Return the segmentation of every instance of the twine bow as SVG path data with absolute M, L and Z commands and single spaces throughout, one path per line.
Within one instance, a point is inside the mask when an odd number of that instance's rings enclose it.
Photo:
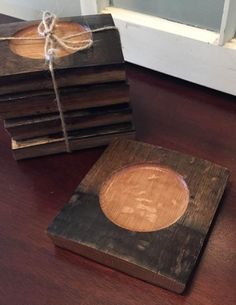
M 62 129 L 66 147 L 66 152 L 71 152 L 71 150 L 63 111 L 58 87 L 55 76 L 53 64 L 57 51 L 57 46 L 59 46 L 63 49 L 67 51 L 81 51 L 89 48 L 93 45 L 93 41 L 91 38 L 82 40 L 71 40 L 71 38 L 80 37 L 85 34 L 117 29 L 115 26 L 107 26 L 99 28 L 93 30 L 87 29 L 84 31 L 62 37 L 57 36 L 54 31 L 57 19 L 56 15 L 47 11 L 43 13 L 42 20 L 38 26 L 38 31 L 39 37 L 0 37 L 0 41 L 9 40 L 45 40 L 44 49 L 44 53 L 45 59 L 48 64 L 49 72 L 50 70 L 55 95 L 58 109 L 60 117 Z
M 48 12 L 43 12 L 43 16 L 41 21 L 38 27 L 38 31 L 39 35 L 45 39 L 44 52 L 46 61 L 51 59 L 49 57 L 56 56 L 56 52 L 55 43 L 65 50 L 70 51 L 79 51 L 90 48 L 94 42 L 91 38 L 83 40 L 70 40 L 73 38 L 81 36 L 93 31 L 88 30 L 78 33 L 62 37 L 57 36 L 54 30 L 56 23 L 57 18 L 55 14 Z M 115 27 L 108 27 L 113 28 Z

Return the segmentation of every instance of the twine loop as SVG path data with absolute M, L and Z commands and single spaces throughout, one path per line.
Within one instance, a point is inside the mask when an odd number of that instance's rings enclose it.
M 39 35 L 45 39 L 44 52 L 46 60 L 49 60 L 52 55 L 56 55 L 57 49 L 55 46 L 55 44 L 59 45 L 62 49 L 69 51 L 79 51 L 90 48 L 94 42 L 91 38 L 82 40 L 84 39 L 75 40 L 70 38 L 74 38 L 93 32 L 89 30 L 66 36 L 60 38 L 55 32 L 55 28 L 57 19 L 56 15 L 50 12 L 46 11 L 47 12 L 43 12 L 42 20 L 38 27 L 38 31 Z
M 38 28 L 38 33 L 43 36 L 47 36 L 48 34 L 52 34 L 55 25 L 56 19 L 56 15 L 47 11 L 43 12 L 42 20 L 39 25 Z
M 39 35 L 44 37 L 45 38 L 44 51 L 45 59 L 48 61 L 52 60 L 52 56 L 55 55 L 56 48 L 55 50 L 53 46 L 54 45 L 55 37 L 56 35 L 53 33 L 56 22 L 56 15 L 47 11 L 45 12 L 43 12 L 42 20 L 38 26 L 38 31 Z M 59 39 L 57 36 L 57 40 Z

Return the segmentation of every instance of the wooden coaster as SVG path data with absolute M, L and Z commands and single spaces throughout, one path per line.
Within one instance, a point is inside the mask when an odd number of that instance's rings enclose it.
M 112 143 L 92 168 L 80 184 L 68 203 L 56 217 L 48 229 L 48 234 L 55 244 L 106 265 L 136 277 L 178 293 L 182 293 L 185 288 L 196 263 L 226 185 L 229 174 L 227 169 L 207 161 L 166 149 L 138 142 L 121 139 Z M 164 204 L 158 208 L 159 203 Z
M 124 122 L 126 123 L 116 124 L 91 128 L 74 131 L 69 133 L 69 140 L 70 146 L 72 151 L 89 148 L 107 145 L 113 140 L 118 137 L 118 138 L 123 137 L 131 139 L 135 139 L 135 130 L 132 122 Z M 42 137 L 35 138 L 22 141 L 18 141 L 12 140 L 12 152 L 15 159 L 18 160 L 31 158 L 54 154 L 66 152 L 65 140 L 61 133 L 53 135 Z
M 68 87 L 60 89 L 61 103 L 65 112 L 84 109 L 115 105 L 129 102 L 129 85 L 123 82 L 115 82 L 112 83 L 79 87 Z M 43 115 L 51 113 L 58 113 L 58 109 L 55 100 L 55 92 L 50 90 L 41 91 L 25 92 L 4 96 L 2 99 L 0 95 L 0 118 L 6 119 L 13 118 L 20 118 L 30 116 Z
M 58 87 L 79 86 L 91 84 L 106 83 L 126 81 L 126 75 L 124 67 L 124 61 L 119 34 L 120 33 L 115 29 L 93 33 L 93 45 L 88 49 L 70 54 L 60 50 L 60 57 L 54 57 L 54 69 L 57 80 Z M 43 90 L 52 89 L 52 82 L 48 71 L 48 67 L 42 54 L 42 42 L 38 43 L 34 42 L 34 48 L 32 48 L 32 41 L 28 42 L 18 41 L 2 41 L 0 49 L 0 95 L 4 95 L 22 92 L 28 92 L 38 90 Z M 88 27 L 92 30 L 99 29 L 105 27 L 113 27 L 114 23 L 111 15 L 107 14 L 97 14 L 99 15 L 72 17 L 68 18 L 60 18 L 57 30 L 60 36 L 69 29 L 73 34 L 76 30 L 80 32 Z M 0 26 L 0 37 L 11 37 L 15 35 L 20 36 L 38 35 L 36 29 L 41 20 L 37 21 L 17 22 Z M 92 37 L 89 32 L 87 37 Z M 65 25 L 65 29 L 62 29 L 62 25 Z
M 10 49 L 16 54 L 25 57 L 35 59 L 45 59 L 45 53 L 44 49 L 45 41 L 43 40 L 10 40 L 9 45 Z M 73 22 L 69 22 L 63 21 L 65 22 L 57 22 L 55 26 L 54 32 L 57 37 L 60 38 L 71 35 L 76 34 L 83 32 L 86 32 L 86 28 L 77 23 Z M 32 37 L 39 37 L 38 30 L 38 25 L 32 25 L 20 30 L 16 32 L 13 36 L 16 37 L 27 37 L 25 38 Z M 56 53 L 56 57 L 63 57 L 76 52 L 75 50 L 66 50 L 62 48 L 59 45 L 55 45 Z M 81 41 L 80 45 L 81 47 L 85 45 L 84 40 L 91 38 L 92 34 L 88 32 L 80 36 L 76 37 L 70 39 L 71 42 L 77 42 Z
M 184 213 L 187 207 L 189 200 L 189 192 L 186 184 L 183 178 L 172 170 L 152 164 L 140 164 L 124 168 L 114 174 L 103 184 L 99 197 L 101 207 L 104 213 L 113 223 L 131 231 L 144 232 L 156 231 L 169 226 L 177 221 Z
M 130 122 L 132 122 L 132 111 L 129 104 L 125 103 L 126 104 L 111 105 L 109 106 L 90 108 L 76 111 L 64 112 L 64 116 L 67 129 L 69 133 L 73 132 L 77 130 L 105 126 Z M 58 113 L 51 113 L 53 114 L 48 114 L 25 117 L 5 120 L 4 125 L 5 128 L 14 140 L 24 140 L 51 135 L 55 134 L 62 133 L 61 127 L 61 123 L 60 118 Z

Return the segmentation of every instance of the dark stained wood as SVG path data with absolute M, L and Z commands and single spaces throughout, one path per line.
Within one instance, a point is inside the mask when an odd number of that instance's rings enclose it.
M 91 128 L 76 130 L 68 132 L 68 137 L 71 151 L 107 145 L 114 139 L 117 137 L 122 137 L 131 139 L 135 138 L 135 132 L 134 127 L 132 122 L 126 122 L 118 124 L 111 124 L 106 126 L 102 126 Z M 38 137 L 31 139 L 18 141 L 12 140 L 12 149 L 13 155 L 16 160 L 38 157 L 53 154 L 66 152 L 65 140 L 61 133 L 57 133 L 59 134 L 55 134 L 42 137 Z
M 56 217 L 48 229 L 48 233 L 56 245 L 68 249 L 104 264 L 178 293 L 182 293 L 194 268 L 205 238 L 225 188 L 229 174 L 228 170 L 215 164 L 176 152 L 135 141 L 124 140 L 118 140 L 111 144 L 85 177 L 80 184 L 68 203 Z M 160 165 L 175 171 L 183 177 L 189 190 L 189 200 L 186 212 L 173 224 L 159 231 L 145 232 L 139 232 L 124 229 L 110 221 L 104 214 L 100 206 L 99 199 L 101 188 L 108 178 L 124 167 L 147 162 Z M 171 184 L 166 191 L 171 193 Z M 136 192 L 136 198 L 138 192 L 144 190 L 139 188 Z M 155 195 L 155 189 L 152 189 L 153 194 L 152 199 Z M 139 185 L 136 177 L 136 186 Z M 176 196 L 171 200 L 177 200 Z M 127 201 L 131 200 L 128 195 Z
M 111 15 L 99 15 L 67 18 L 58 20 L 54 30 L 55 34 L 61 37 L 85 31 L 87 35 L 83 35 L 82 39 L 93 38 L 93 45 L 89 48 L 80 52 L 72 52 L 66 54 L 65 50 L 59 50 L 59 56 L 54 59 L 53 65 L 57 86 L 61 91 L 62 109 L 65 111 L 91 108 L 124 103 L 129 103 L 129 87 L 126 83 L 126 76 L 120 39 L 118 30 L 114 27 L 114 23 Z M 19 118 L 34 115 L 58 112 L 57 109 L 51 76 L 43 54 L 43 42 L 33 40 L 2 41 L 0 45 L 0 59 L 4 56 L 5 60 L 0 60 L 1 68 L 0 73 L 0 113 L 2 118 Z M 48 116 L 41 120 L 41 126 L 34 125 L 35 120 L 31 120 L 31 125 L 26 123 L 26 132 L 21 129 L 19 124 L 12 130 L 8 127 L 8 122 L 5 123 L 9 133 L 14 139 L 12 143 L 13 154 L 16 160 L 56 153 L 65 152 L 64 141 L 62 135 L 61 120 L 56 117 L 56 121 L 49 121 Z M 114 116 L 103 118 L 107 114 L 105 110 L 90 124 L 82 124 L 74 116 L 72 124 L 66 121 L 72 149 L 73 150 L 108 144 L 112 138 L 111 134 L 121 136 L 127 132 L 127 137 L 134 136 L 134 130 L 131 115 L 118 119 Z M 1 25 L 0 30 L 0 36 L 38 37 L 37 26 L 40 21 L 22 22 Z M 87 29 L 95 30 L 109 26 L 111 29 L 91 34 Z M 98 130 L 94 129 L 99 126 Z
M 132 121 L 132 111 L 129 104 L 117 104 L 119 105 L 108 106 L 77 111 L 69 112 L 65 112 L 64 115 L 67 131 L 72 131 L 89 128 L 110 125 L 120 123 L 126 123 Z M 55 113 L 54 114 L 35 116 L 25 117 L 18 119 L 11 119 L 5 120 L 4 124 L 5 128 L 14 140 L 23 140 L 38 137 L 46 136 L 62 132 L 61 123 L 60 119 L 59 114 Z
M 114 65 L 105 68 L 101 67 L 98 72 L 97 69 L 91 68 L 84 69 L 84 68 L 79 71 L 75 69 L 63 70 L 60 74 L 56 74 L 56 78 L 57 82 L 59 88 L 64 88 L 70 86 L 81 86 L 95 84 L 110 83 L 122 81 L 126 81 L 126 75 L 123 67 L 115 66 Z M 37 75 L 28 76 L 26 75 L 19 78 L 14 78 L 10 80 L 1 79 L 0 92 L 5 100 L 5 95 L 24 92 L 28 92 L 38 90 L 44 91 L 45 89 L 48 90 L 53 89 L 52 84 L 51 77 L 48 71 L 42 78 Z
M 65 204 L 83 177 L 103 152 L 102 148 L 91 149 L 70 154 L 55 155 L 42 158 L 16 162 L 12 158 L 9 139 L 0 123 L 0 275 L 0 303 L 4 305 L 18 305 L 25 304 L 40 305 L 44 304 L 57 305 L 74 304 L 95 305 L 138 305 L 142 304 L 155 305 L 231 305 L 236 303 L 235 285 L 236 263 L 235 259 L 236 251 L 235 235 L 236 227 L 236 190 L 236 165 L 235 161 L 236 149 L 236 108 L 235 97 L 201 87 L 129 64 L 127 70 L 130 83 L 138 139 L 142 141 L 187 153 L 222 165 L 230 169 L 231 176 L 205 249 L 190 285 L 184 295 L 178 295 L 123 274 L 61 249 L 55 248 L 46 235 L 45 230 L 56 214 Z M 0 15 L 0 21 L 5 23 L 10 18 Z
M 115 28 L 107 31 L 97 32 L 93 34 L 93 46 L 89 49 L 74 53 L 64 57 L 55 58 L 54 63 L 54 69 L 58 87 L 62 87 L 111 82 L 122 81 L 126 81 L 126 75 L 124 69 L 124 63 L 119 34 Z M 39 90 L 52 89 L 52 83 L 48 67 L 44 59 L 33 59 L 17 55 L 10 49 L 8 41 L 0 41 L 0 64 L 1 68 L 0 73 L 0 95 Z M 71 21 L 93 29 L 114 25 L 111 15 L 106 14 L 104 15 L 99 15 L 79 17 L 74 17 L 70 18 Z M 21 22 L 1 25 L 0 30 L 0 37 L 12 37 L 16 32 L 34 24 L 38 24 L 39 21 Z M 62 19 L 68 21 L 68 18 Z
M 82 88 L 65 88 L 60 90 L 61 101 L 64 111 L 68 111 L 91 108 L 108 105 L 126 103 L 124 102 L 129 102 L 129 86 L 122 82 L 118 83 L 109 84 L 86 86 Z M 57 106 L 55 102 L 55 93 L 51 91 L 40 92 L 39 91 L 14 95 L 7 95 L 0 99 L 0 117 L 4 119 L 15 118 L 19 118 L 27 116 L 45 114 L 58 112 Z
M 119 34 L 117 30 L 108 30 L 110 31 L 105 31 L 93 33 L 93 37 L 94 43 L 92 47 L 86 50 L 72 54 L 68 56 L 55 59 L 55 72 L 58 74 L 61 70 L 73 68 L 76 69 L 91 67 L 100 67 L 114 65 L 119 65 L 124 63 L 121 47 Z M 44 59 L 38 60 L 20 57 L 10 50 L 7 41 L 1 42 L 0 56 L 1 60 L 0 65 L 1 63 L 0 79 L 6 77 L 13 78 L 17 76 L 29 75 L 29 73 L 40 75 L 44 75 L 48 73 L 48 69 Z M 61 18 L 62 22 L 64 20 L 78 23 L 91 29 L 96 29 L 108 26 L 113 26 L 114 24 L 113 20 L 110 14 L 102 14 L 98 15 L 83 16 L 67 18 Z M 12 24 L 1 25 L 0 30 L 0 37 L 4 37 L 13 36 L 16 32 L 33 24 L 37 24 L 41 21 L 25 21 L 27 22 L 10 23 Z

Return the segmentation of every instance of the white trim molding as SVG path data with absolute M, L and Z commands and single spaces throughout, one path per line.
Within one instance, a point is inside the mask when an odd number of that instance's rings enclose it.
M 222 18 L 220 33 L 219 45 L 221 45 L 221 46 L 228 42 L 235 37 L 236 27 L 236 0 L 225 0 L 223 13 Z
M 233 41 L 224 47 L 219 46 L 219 33 L 209 31 L 151 16 L 113 7 L 107 7 L 101 12 L 106 13 L 111 13 L 120 32 L 125 59 L 130 62 L 201 85 L 234 95 L 236 95 L 236 55 L 235 44 Z
M 91 0 L 93 1 L 89 0 L 80 0 L 81 14 L 82 15 L 97 14 L 98 10 L 99 10 L 97 1 Z

